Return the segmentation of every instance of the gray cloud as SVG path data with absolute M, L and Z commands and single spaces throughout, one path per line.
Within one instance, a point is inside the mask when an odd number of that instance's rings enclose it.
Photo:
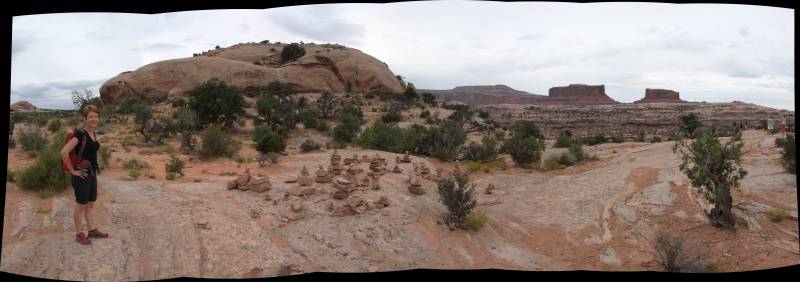
M 739 34 L 743 36 L 743 37 L 747 37 L 749 35 L 748 28 L 746 25 L 745 27 L 743 27 L 739 30 Z
M 34 37 L 30 34 L 26 32 L 18 32 L 12 35 L 12 59 L 18 54 L 28 49 L 31 44 L 35 42 Z
M 71 103 L 71 92 L 75 89 L 80 89 L 85 88 L 91 90 L 96 96 L 100 96 L 98 90 L 100 85 L 105 82 L 105 78 L 101 80 L 91 80 L 63 81 L 38 84 L 30 84 L 12 88 L 11 92 L 13 103 L 20 100 L 24 100 L 30 102 L 38 107 L 47 108 L 67 109 L 73 107 Z
M 361 43 L 365 38 L 365 28 L 360 25 L 338 17 L 332 10 L 312 6 L 306 9 L 304 14 L 290 13 L 278 13 L 270 14 L 269 19 L 282 28 L 291 33 L 307 37 L 313 40 L 317 40 L 323 43 L 332 43 L 336 42 L 347 43 L 356 45 Z

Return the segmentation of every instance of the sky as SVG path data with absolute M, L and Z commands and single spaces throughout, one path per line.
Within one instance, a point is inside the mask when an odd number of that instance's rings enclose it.
M 119 74 L 157 61 L 186 57 L 219 46 L 226 47 L 237 43 L 262 41 L 336 43 L 361 50 L 388 64 L 390 70 L 421 89 L 450 89 L 457 86 L 503 84 L 515 89 L 546 96 L 549 88 L 571 84 L 605 85 L 606 95 L 620 102 L 631 102 L 643 98 L 646 87 L 676 90 L 687 101 L 728 102 L 736 100 L 779 109 L 794 110 L 794 14 L 792 9 L 746 5 L 716 4 L 493 2 L 465 1 L 435 1 L 380 4 L 323 4 L 283 7 L 258 10 L 210 10 L 152 14 L 102 13 L 69 13 L 17 16 L 12 19 L 11 90 L 10 103 L 25 99 L 40 108 L 73 109 L 70 93 L 73 89 L 86 88 L 99 95 L 99 85 Z

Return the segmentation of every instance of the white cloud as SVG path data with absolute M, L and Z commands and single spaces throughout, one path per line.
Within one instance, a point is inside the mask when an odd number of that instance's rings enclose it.
M 54 14 L 14 17 L 12 33 L 12 99 L 28 99 L 36 105 L 64 100 L 62 108 L 71 107 L 68 99 L 58 99 L 54 83 L 104 81 L 120 73 L 160 60 L 190 56 L 218 45 L 227 46 L 240 42 L 261 41 L 339 43 L 359 49 L 387 63 L 392 71 L 405 77 L 419 88 L 446 89 L 461 85 L 502 84 L 533 93 L 546 94 L 549 88 L 573 83 L 604 84 L 610 97 L 625 102 L 637 100 L 644 95 L 644 88 L 665 88 L 680 92 L 683 99 L 693 101 L 726 101 L 737 100 L 788 109 L 794 109 L 794 17 L 791 9 L 740 5 L 635 3 L 529 3 L 434 1 L 381 4 L 331 4 L 287 7 L 263 10 L 208 10 L 149 15 L 106 13 Z

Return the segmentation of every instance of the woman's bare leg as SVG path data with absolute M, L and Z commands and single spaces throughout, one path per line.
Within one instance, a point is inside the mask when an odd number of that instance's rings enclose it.
M 86 205 L 82 204 L 76 203 L 74 211 L 74 224 L 76 233 L 80 233 L 81 231 L 81 217 L 85 210 Z
M 92 230 L 95 228 L 92 222 L 91 217 L 91 213 L 93 206 L 93 202 L 88 202 L 84 210 L 84 213 L 87 223 L 88 230 Z

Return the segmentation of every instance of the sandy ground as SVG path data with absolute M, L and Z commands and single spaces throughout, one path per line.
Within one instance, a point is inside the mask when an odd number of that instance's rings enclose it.
M 655 234 L 660 232 L 683 236 L 701 249 L 721 271 L 744 271 L 800 264 L 797 218 L 797 187 L 795 175 L 784 173 L 780 165 L 780 149 L 774 147 L 774 138 L 761 131 L 746 131 L 743 163 L 748 174 L 733 194 L 736 214 L 749 223 L 733 232 L 712 227 L 703 215 L 702 197 L 678 169 L 679 158 L 671 152 L 672 142 L 603 144 L 585 148 L 599 159 L 561 170 L 546 172 L 514 168 L 470 175 L 477 188 L 478 209 L 490 218 L 481 231 L 450 230 L 436 222 L 445 212 L 432 181 L 422 180 L 424 195 L 409 194 L 405 180 L 413 165 L 401 163 L 402 174 L 387 173 L 379 179 L 381 190 L 361 189 L 353 194 L 372 203 L 384 195 L 392 202 L 388 207 L 370 209 L 361 214 L 340 217 L 333 215 L 328 206 L 340 207 L 346 200 L 333 200 L 331 183 L 314 185 L 316 193 L 305 197 L 285 196 L 287 190 L 297 185 L 283 182 L 306 165 L 313 176 L 317 165 L 329 165 L 331 150 L 302 153 L 297 150 L 306 137 L 325 143 L 325 137 L 313 131 L 300 130 L 289 140 L 288 156 L 282 156 L 279 163 L 260 168 L 254 160 L 240 164 L 226 157 L 206 162 L 184 155 L 186 176 L 173 181 L 164 180 L 164 165 L 170 158 L 165 154 L 139 155 L 148 148 L 132 146 L 129 153 L 118 143 L 127 134 L 123 128 L 113 128 L 103 144 L 116 149 L 111 160 L 137 158 L 149 162 L 154 179 L 143 174 L 137 181 L 119 180 L 129 172 L 117 161 L 99 177 L 99 193 L 94 214 L 98 225 L 112 237 L 94 240 L 91 246 L 83 246 L 74 241 L 72 214 L 74 199 L 71 188 L 45 200 L 7 181 L 0 271 L 56 279 L 79 280 L 146 280 L 186 276 L 224 278 L 276 276 L 283 267 L 291 266 L 292 273 L 322 271 L 345 272 L 387 271 L 418 268 L 459 269 L 493 268 L 531 270 L 599 270 L 622 271 L 660 270 L 651 253 Z M 225 183 L 236 178 L 220 172 L 242 173 L 248 167 L 254 175 L 269 176 L 273 189 L 263 193 L 225 189 Z M 383 155 L 394 168 L 396 154 L 350 148 L 338 151 L 343 159 L 357 154 Z M 18 170 L 32 161 L 20 149 L 9 150 L 9 168 Z M 767 220 L 766 212 L 774 208 L 787 209 L 795 218 L 777 223 Z M 451 169 L 453 164 L 426 158 L 411 157 L 413 161 L 426 164 L 433 171 L 439 167 Z M 241 156 L 254 159 L 258 155 L 243 131 Z M 304 206 L 300 217 L 288 210 L 294 202 Z M 482 193 L 490 182 L 498 189 L 492 194 Z M 166 142 L 177 149 L 179 139 L 173 138 Z M 198 227 L 197 222 L 207 222 L 207 228 Z M 359 164 L 367 172 L 368 163 Z

